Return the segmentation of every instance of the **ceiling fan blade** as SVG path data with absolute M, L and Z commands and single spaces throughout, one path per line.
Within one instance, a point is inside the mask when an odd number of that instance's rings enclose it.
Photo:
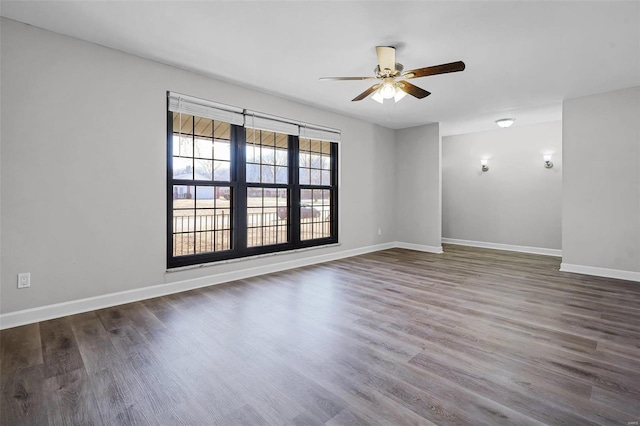
M 318 79 L 321 81 L 339 81 L 358 80 L 372 80 L 377 79 L 374 77 L 322 77 Z
M 465 68 L 465 64 L 461 61 L 445 64 L 428 67 L 407 71 L 403 73 L 402 77 L 408 79 L 428 76 L 442 74 L 446 73 L 463 71 Z
M 381 85 L 382 84 L 375 84 L 369 88 L 353 99 L 351 100 L 354 101 L 359 101 L 364 99 L 370 95 L 378 89 Z
M 379 66 L 381 71 L 388 69 L 393 73 L 395 70 L 395 62 L 396 64 L 395 55 L 395 47 L 380 46 L 376 46 L 376 54 L 377 52 Z
M 430 95 L 431 93 L 425 90 L 406 81 L 398 82 L 398 87 L 405 92 L 419 99 L 423 98 Z

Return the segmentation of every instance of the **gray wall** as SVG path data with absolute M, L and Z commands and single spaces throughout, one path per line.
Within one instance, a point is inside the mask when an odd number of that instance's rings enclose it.
M 396 192 L 395 196 L 396 216 L 396 239 L 401 242 L 439 248 L 441 244 L 441 237 L 442 227 L 441 220 L 442 210 L 441 203 L 442 197 L 441 174 L 441 140 L 439 130 L 439 123 L 429 125 L 409 128 L 396 131 L 397 159 Z
M 25 309 L 271 264 L 398 241 L 440 248 L 442 228 L 441 142 L 438 124 L 395 131 L 381 127 L 11 21 L 2 18 L 0 40 L 1 125 L 0 140 L 0 314 Z M 343 141 L 340 146 L 340 246 L 171 273 L 165 271 L 166 90 L 175 91 L 249 109 L 341 129 Z M 558 123 L 445 138 L 445 237 L 560 249 L 557 203 L 560 174 L 564 175 L 562 246 L 565 263 L 635 271 L 640 271 L 639 89 L 635 89 L 571 100 L 564 103 L 564 162 L 557 147 Z M 19 272 L 32 272 L 32 289 L 16 290 L 16 277 Z M 554 170 L 543 169 L 541 152 L 554 150 Z M 479 157 L 491 154 L 489 173 L 479 173 Z M 470 212 L 476 212 L 476 218 L 460 217 Z
M 564 162 L 563 219 L 562 226 L 563 264 L 568 264 L 640 272 L 640 87 L 567 100 L 563 104 L 563 142 Z
M 460 135 L 443 137 L 443 237 L 473 241 L 552 249 L 561 249 L 562 149 L 562 125 L 560 121 L 532 125 L 513 127 Z M 545 169 L 542 153 L 552 153 L 553 168 Z M 480 158 L 489 158 L 489 172 L 481 172 Z
M 269 264 L 394 241 L 394 206 L 384 194 L 394 194 L 395 156 L 394 131 L 303 105 L 8 20 L 1 19 L 1 189 L 1 296 L 0 312 L 4 313 L 56 303 Z M 342 130 L 340 182 L 340 246 L 173 273 L 165 273 L 166 94 L 168 90 Z M 32 272 L 32 288 L 24 290 L 15 289 L 18 272 Z M 378 228 L 384 229 L 382 237 L 377 235 Z

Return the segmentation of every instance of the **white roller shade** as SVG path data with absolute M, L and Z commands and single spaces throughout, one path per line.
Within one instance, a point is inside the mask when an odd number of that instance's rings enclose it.
M 297 124 L 271 116 L 264 115 L 251 112 L 247 112 L 245 116 L 244 126 L 248 128 L 275 132 L 297 136 L 299 133 L 299 128 Z
M 169 95 L 169 111 L 192 115 L 205 118 L 227 122 L 236 125 L 244 125 L 244 120 L 243 109 L 229 106 L 197 98 L 171 92 Z
M 304 138 L 320 140 L 332 142 L 341 142 L 341 135 L 339 131 L 310 127 L 304 127 L 300 126 L 300 134 L 299 136 Z

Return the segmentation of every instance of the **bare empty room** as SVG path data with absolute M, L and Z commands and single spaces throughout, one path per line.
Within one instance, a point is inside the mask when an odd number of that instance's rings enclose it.
M 525 1 L 1 1 L 0 16 L 0 425 L 638 425 L 640 420 L 640 1 Z

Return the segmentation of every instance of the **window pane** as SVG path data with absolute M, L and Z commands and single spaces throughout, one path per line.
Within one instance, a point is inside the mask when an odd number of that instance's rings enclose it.
M 317 169 L 311 169 L 311 177 L 310 182 L 311 180 L 311 185 L 321 185 L 321 171 Z
M 212 231 L 215 226 L 215 209 L 197 209 L 195 219 L 195 231 Z
M 194 157 L 210 159 L 213 158 L 213 140 L 209 139 L 196 138 L 195 140 Z
M 277 149 L 276 152 L 276 159 L 275 164 L 281 166 L 287 166 L 288 164 L 288 151 L 285 149 Z
M 193 243 L 194 239 L 194 227 L 195 223 L 193 219 L 195 203 L 195 186 L 173 185 L 173 216 L 172 220 L 173 238 L 173 255 L 176 256 L 194 254 L 194 249 Z
M 309 185 L 310 183 L 310 170 L 307 168 L 300 168 L 299 171 L 299 183 L 302 185 Z
M 181 115 L 173 113 L 174 132 L 172 140 L 173 158 L 173 178 L 184 180 L 219 181 L 230 182 L 230 155 L 229 124 L 191 115 Z M 195 121 L 195 129 L 193 125 Z
M 301 138 L 299 141 L 299 183 L 302 185 L 327 186 L 331 186 L 331 160 L 330 153 L 331 143 L 323 141 L 313 140 Z
M 247 129 L 246 134 L 246 181 L 252 183 L 268 183 L 266 184 L 280 183 L 284 184 L 288 183 L 288 136 L 283 134 Z
M 266 165 L 262 165 L 261 170 L 261 182 L 266 183 L 274 183 L 275 181 L 275 168 L 274 166 Z
M 194 180 L 212 180 L 213 165 L 213 161 L 207 160 L 195 159 L 195 167 Z
M 261 163 L 264 164 L 271 164 L 269 165 L 275 164 L 275 149 L 271 147 L 265 147 L 263 146 L 261 151 Z
M 230 181 L 230 161 L 214 161 L 213 164 L 214 180 L 219 181 Z
M 218 121 L 214 121 L 214 138 L 217 139 L 221 139 L 230 140 L 230 124 L 225 122 Z
M 321 148 L 321 152 L 328 155 L 331 153 L 331 142 L 326 141 L 322 141 Z
M 247 144 L 246 149 L 246 161 L 249 163 L 255 163 L 259 162 L 259 155 L 258 155 L 256 146 L 252 144 Z
M 177 133 L 188 134 L 193 134 L 193 121 L 194 117 L 188 114 L 184 114 L 173 112 L 173 131 Z
M 275 171 L 276 169 L 276 183 L 281 184 L 287 184 L 288 182 L 288 169 L 289 168 L 285 167 L 276 166 Z
M 232 250 L 231 237 L 231 230 L 224 230 L 222 231 L 215 231 L 214 236 L 215 234 L 216 251 L 228 250 Z
M 193 180 L 193 170 L 192 159 L 190 158 L 173 157 L 173 179 Z
M 195 186 L 179 185 L 173 185 L 173 208 L 176 209 L 185 208 L 189 208 L 193 209 L 195 206 L 194 198 L 195 196 Z
M 246 178 L 247 182 L 255 183 L 260 182 L 261 178 L 260 171 L 260 166 L 257 164 L 249 164 L 249 162 L 246 166 Z
M 178 233 L 173 235 L 173 256 L 179 256 L 190 255 L 194 254 L 194 249 L 195 233 Z M 176 220 L 174 217 L 174 221 Z
M 252 247 L 285 243 L 289 241 L 288 232 L 288 190 L 275 188 L 248 188 L 247 195 L 247 246 Z
M 215 208 L 215 191 L 216 187 L 210 186 L 196 186 L 196 209 L 202 209 Z
M 222 140 L 216 140 L 214 143 L 214 153 L 213 158 L 217 160 L 223 160 L 230 161 L 230 142 Z
M 230 237 L 231 233 L 231 188 L 216 186 L 197 186 L 173 185 L 173 256 L 179 256 L 218 251 L 231 249 Z
M 324 170 L 321 171 L 322 175 L 321 180 L 321 185 L 323 185 L 327 186 L 331 185 L 331 176 L 330 171 Z
M 331 190 L 319 189 L 312 189 L 308 190 L 301 190 L 301 204 L 300 208 L 301 226 L 301 240 L 307 240 L 331 237 Z
M 213 120 L 196 116 L 194 117 L 195 121 L 195 135 L 207 138 L 211 138 L 212 136 Z
M 330 156 L 328 155 L 323 155 L 322 158 L 321 164 L 321 168 L 325 170 L 330 170 L 331 161 L 330 160 Z
M 302 150 L 299 154 L 299 163 L 300 167 L 309 168 L 311 164 L 311 160 L 310 153 L 308 152 L 302 152 Z
M 275 146 L 278 148 L 283 148 L 288 151 L 288 135 L 279 133 L 276 133 L 276 139 Z
M 180 135 L 175 133 L 173 135 L 173 156 L 191 157 L 193 154 L 193 140 L 191 136 Z

